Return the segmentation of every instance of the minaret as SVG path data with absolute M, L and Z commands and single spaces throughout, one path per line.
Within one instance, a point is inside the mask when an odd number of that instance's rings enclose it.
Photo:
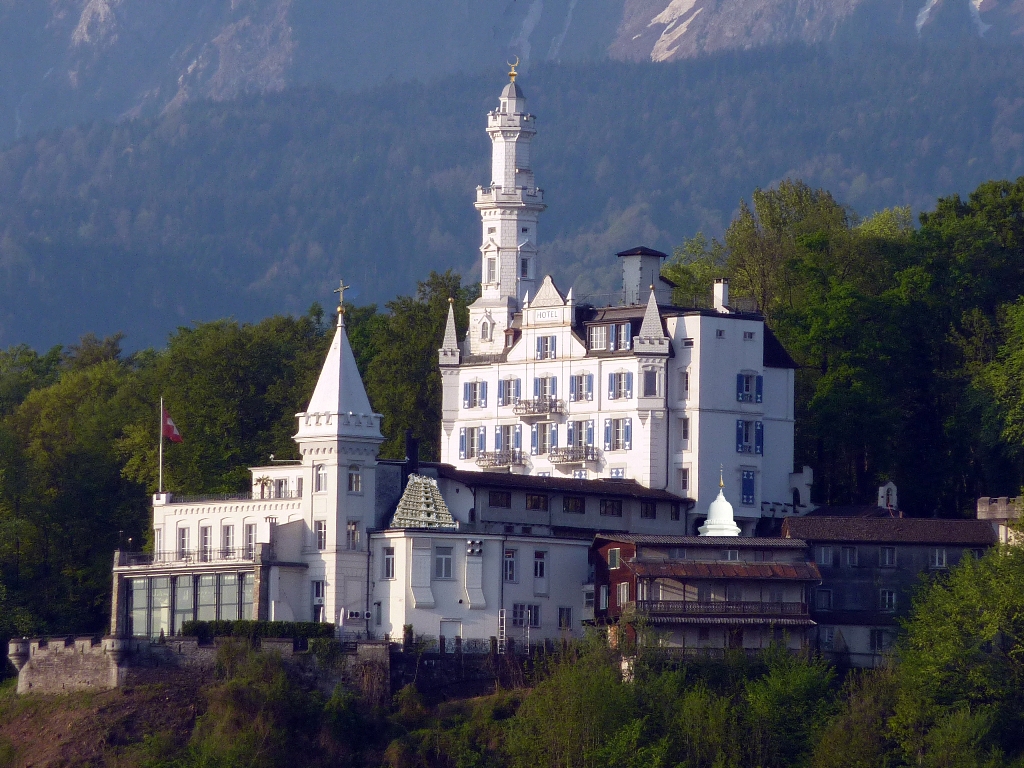
M 536 132 L 534 116 L 527 113 L 525 96 L 516 82 L 517 73 L 514 64 L 509 73 L 510 83 L 502 90 L 498 108 L 488 114 L 487 130 L 492 142 L 491 185 L 478 187 L 475 207 L 480 211 L 482 230 L 481 261 L 481 299 L 471 308 L 470 354 L 500 352 L 504 344 L 504 333 L 525 295 L 533 291 L 536 282 L 537 224 L 539 213 L 544 210 L 543 191 L 537 188 L 531 166 L 530 144 Z
M 715 500 L 709 505 L 709 509 L 705 524 L 699 528 L 699 536 L 739 536 L 740 530 L 734 520 L 732 505 L 728 502 L 724 495 L 724 477 L 720 468 L 720 491 Z

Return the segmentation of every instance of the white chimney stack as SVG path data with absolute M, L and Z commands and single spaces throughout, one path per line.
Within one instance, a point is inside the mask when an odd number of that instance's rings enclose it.
M 714 284 L 714 309 L 719 312 L 724 313 L 728 312 L 727 306 L 729 302 L 729 282 L 727 278 L 716 278 Z

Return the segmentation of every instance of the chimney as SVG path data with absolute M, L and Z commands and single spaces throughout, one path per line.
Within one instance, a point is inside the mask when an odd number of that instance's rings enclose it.
M 714 284 L 714 308 L 717 312 L 726 313 L 729 311 L 727 307 L 729 302 L 729 282 L 727 278 L 716 278 Z

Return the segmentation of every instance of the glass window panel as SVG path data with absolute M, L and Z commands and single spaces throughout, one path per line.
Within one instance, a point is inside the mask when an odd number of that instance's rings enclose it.
M 148 579 L 143 578 L 129 580 L 129 589 L 131 632 L 132 636 L 148 636 Z
M 219 578 L 220 594 L 220 618 L 224 620 L 237 620 L 239 617 L 239 601 L 238 574 L 220 574 Z
M 151 620 L 150 633 L 152 637 L 168 636 L 170 632 L 170 577 L 158 577 L 151 580 Z
M 197 619 L 201 621 L 212 621 L 217 619 L 217 584 L 215 575 L 204 575 L 199 577 L 198 592 Z
M 184 623 L 194 618 L 195 595 L 193 575 L 180 576 L 175 579 L 175 603 L 173 634 L 180 634 Z
M 242 596 L 241 617 L 245 620 L 252 620 L 254 617 L 253 613 L 254 593 L 254 574 L 250 573 L 242 574 Z

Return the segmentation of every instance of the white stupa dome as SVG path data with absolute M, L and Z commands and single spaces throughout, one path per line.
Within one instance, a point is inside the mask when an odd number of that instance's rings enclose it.
M 720 490 L 718 495 L 709 506 L 706 521 L 699 529 L 699 536 L 739 536 L 740 528 L 736 525 L 733 515 L 733 507 L 724 495 L 724 480 L 720 474 Z

